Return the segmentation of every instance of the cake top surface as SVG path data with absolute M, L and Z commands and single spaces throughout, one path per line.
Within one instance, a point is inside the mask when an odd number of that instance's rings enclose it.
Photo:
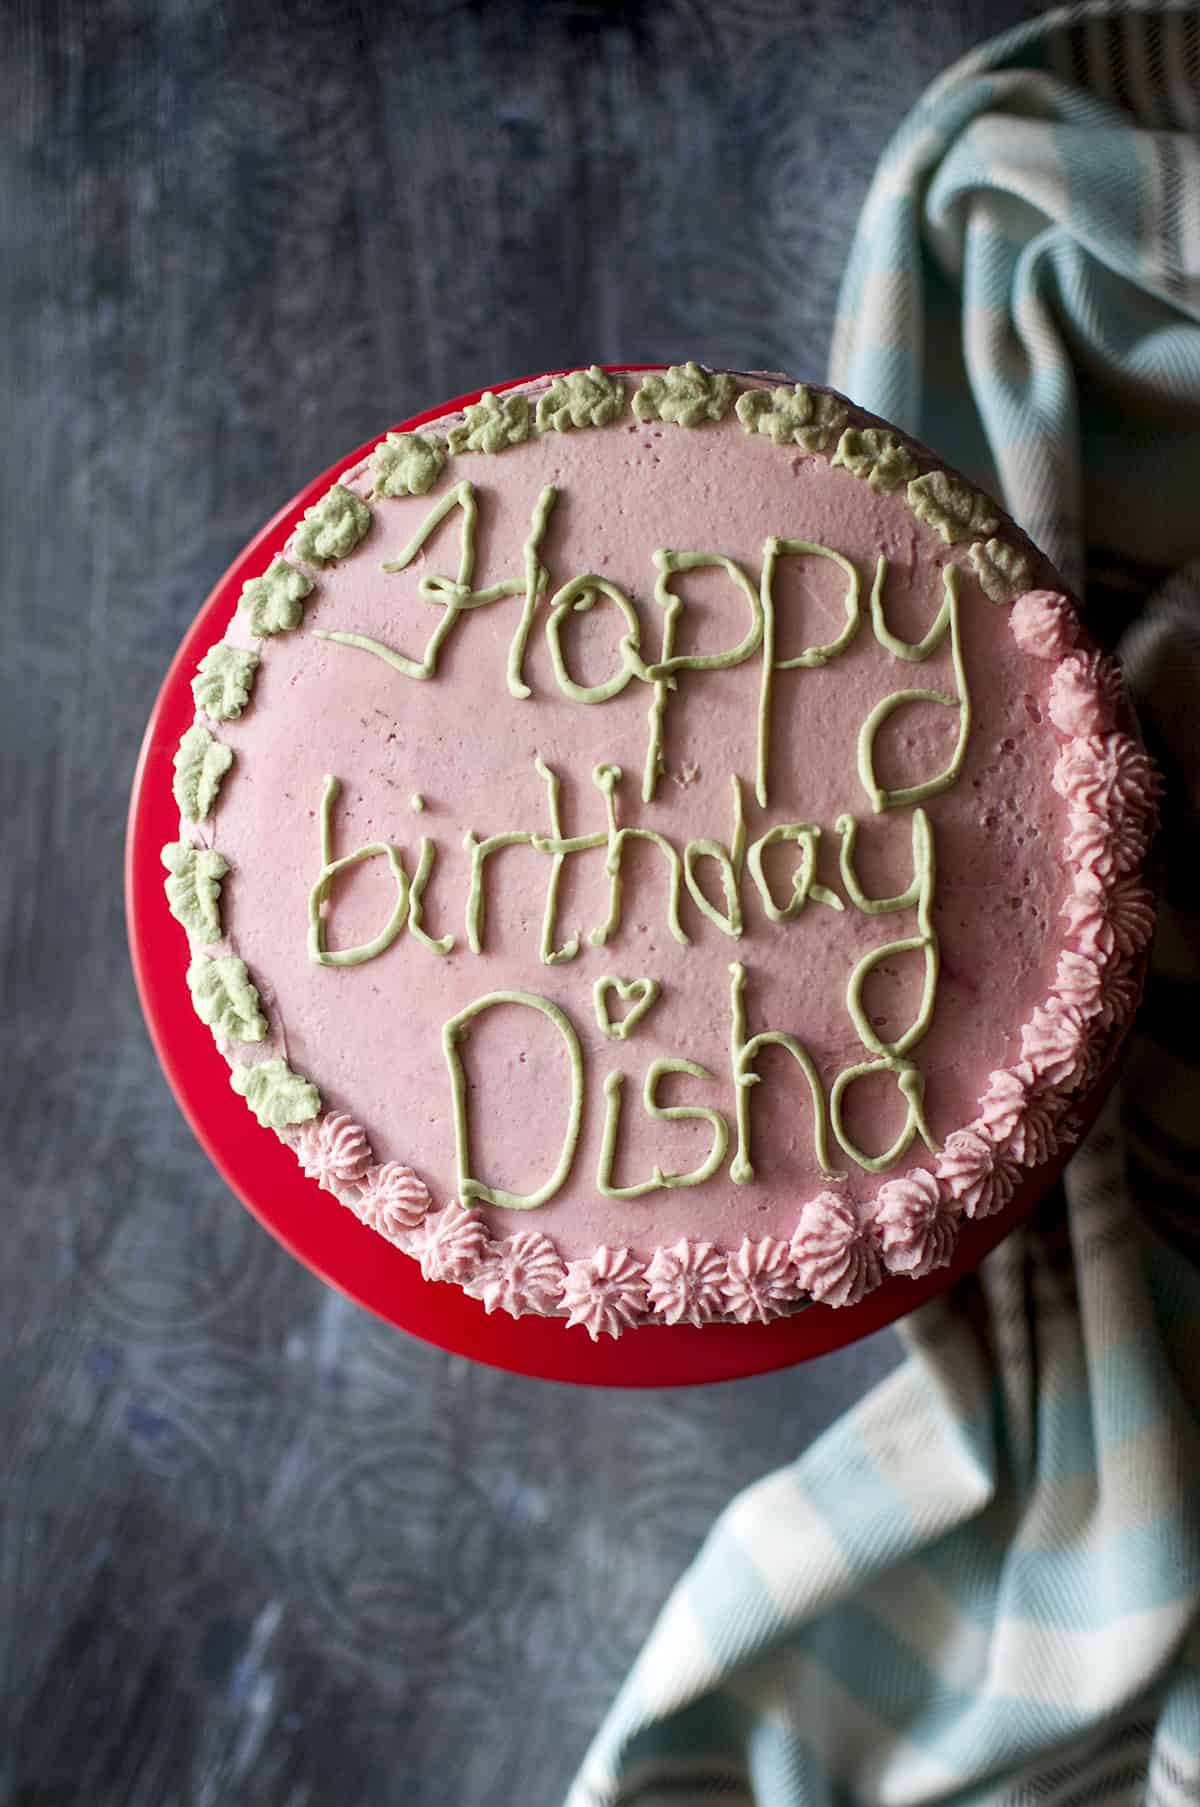
M 882 1270 L 918 1271 L 952 1245 L 953 1182 L 1030 1048 L 1029 1024 L 1055 999 L 1079 1064 L 1113 1012 L 1062 994 L 1063 955 L 1104 966 L 1082 929 L 1081 872 L 1101 891 L 1132 883 L 1151 782 L 1137 743 L 1119 733 L 1116 677 L 1076 644 L 1079 626 L 1044 564 L 997 509 L 907 441 L 826 391 L 686 368 L 636 377 L 584 371 L 511 390 L 411 434 L 390 434 L 311 511 L 241 605 L 197 677 L 197 719 L 177 757 L 182 838 L 165 856 L 193 951 L 189 981 L 252 1109 L 296 1145 L 306 1168 L 441 1277 L 492 1288 L 500 1305 L 561 1310 L 572 1269 L 645 1312 L 647 1291 L 694 1306 L 709 1244 L 714 1316 L 794 1302 L 808 1246 L 808 1293 L 854 1296 Z M 1103 856 L 1064 858 L 1071 815 L 1103 821 Z M 1129 855 L 1116 861 L 1114 785 L 1127 800 Z M 513 1299 L 513 1248 L 544 1277 Z M 1126 759 L 1099 812 L 1093 767 Z M 1037 1088 L 1032 1069 L 1016 1103 L 1023 1124 Z

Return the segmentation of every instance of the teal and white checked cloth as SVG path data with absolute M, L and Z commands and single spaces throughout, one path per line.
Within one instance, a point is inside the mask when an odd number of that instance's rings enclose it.
M 734 1500 L 673 1593 L 573 1785 L 568 1807 L 683 1807 L 716 1800 L 773 1807 L 918 1807 L 1089 1807 L 1093 1803 L 1194 1807 L 1200 1800 L 1200 1267 L 1200 869 L 1190 866 L 1200 804 L 1200 562 L 1200 461 L 1200 10 L 1109 5 L 1066 8 L 983 47 L 937 82 L 893 140 L 867 199 L 844 283 L 831 380 L 993 488 L 1088 597 L 1099 633 L 1114 637 L 1170 782 L 1160 842 L 1164 904 L 1153 970 L 1122 1086 L 1054 1194 L 969 1280 L 907 1322 L 908 1362 L 805 1453 Z M 1146 566 L 1174 575 L 1144 608 Z

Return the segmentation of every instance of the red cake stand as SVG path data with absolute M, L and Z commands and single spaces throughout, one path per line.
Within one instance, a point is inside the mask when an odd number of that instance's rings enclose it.
M 159 850 L 178 834 L 178 812 L 172 795 L 173 754 L 195 711 L 189 683 L 201 656 L 226 628 L 246 579 L 259 573 L 281 548 L 306 507 L 318 500 L 339 473 L 371 451 L 373 439 L 310 482 L 261 529 L 221 577 L 192 623 L 166 675 L 148 722 L 133 783 L 126 842 L 126 907 L 133 971 L 151 1038 L 174 1094 L 195 1135 L 232 1190 L 273 1236 L 321 1278 L 379 1316 L 430 1343 L 503 1369 L 557 1381 L 631 1387 L 687 1385 L 743 1377 L 800 1362 L 841 1347 L 898 1320 L 976 1266 L 1046 1191 L 1066 1162 L 1062 1155 L 1035 1173 L 999 1220 L 963 1224 L 953 1264 L 922 1280 L 890 1278 L 856 1307 L 838 1310 L 818 1305 L 765 1325 L 645 1326 L 593 1344 L 583 1330 L 558 1320 L 493 1314 L 454 1286 L 426 1282 L 415 1262 L 362 1225 L 303 1174 L 291 1152 L 257 1122 L 231 1091 L 227 1065 L 193 1010 L 185 981 L 185 942 L 167 907 Z M 480 399 L 480 390 L 411 417 L 396 429 L 410 431 Z

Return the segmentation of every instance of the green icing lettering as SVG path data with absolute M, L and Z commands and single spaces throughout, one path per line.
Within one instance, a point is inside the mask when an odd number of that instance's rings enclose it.
M 296 1074 L 280 1056 L 249 1066 L 236 1064 L 231 1068 L 230 1082 L 234 1091 L 243 1097 L 261 1125 L 277 1130 L 309 1120 L 319 1114 L 321 1106 L 318 1090 L 311 1082 Z
M 470 405 L 465 409 L 463 423 L 449 430 L 448 443 L 450 453 L 479 452 L 494 454 L 525 441 L 529 436 L 531 425 L 528 397 L 521 393 L 499 396 L 486 390 L 478 403 Z
M 727 849 L 714 839 L 702 838 L 688 842 L 684 854 L 684 878 L 693 900 L 704 915 L 729 937 L 740 938 L 744 927 L 740 899 L 740 883 L 745 856 L 746 834 L 740 780 L 731 774 L 733 801 L 733 825 L 730 844 Z M 725 911 L 721 912 L 710 901 L 699 884 L 696 872 L 697 861 L 704 858 L 713 859 L 717 865 L 725 901 Z
M 204 655 L 191 682 L 191 688 L 197 708 L 214 720 L 223 721 L 237 718 L 248 703 L 259 662 L 259 654 L 220 641 Z
M 620 416 L 626 404 L 626 388 L 620 378 L 606 372 L 596 364 L 587 369 L 572 371 L 556 378 L 537 400 L 535 419 L 538 431 L 563 431 L 607 425 Z
M 654 598 L 664 612 L 661 657 L 654 665 L 637 664 L 637 675 L 656 686 L 649 716 L 650 734 L 643 780 L 643 801 L 651 802 L 664 767 L 663 748 L 667 694 L 676 688 L 677 672 L 728 669 L 747 661 L 757 651 L 763 640 L 764 617 L 761 599 L 747 573 L 732 559 L 718 553 L 686 553 L 660 549 L 652 554 L 657 571 Z M 723 570 L 740 592 L 750 614 L 750 626 L 740 642 L 723 653 L 674 655 L 674 635 L 684 601 L 670 589 L 670 579 L 675 573 L 712 567 Z M 626 656 L 633 661 L 637 653 L 625 642 Z
M 596 979 L 593 988 L 593 1002 L 596 1021 L 601 1033 L 612 1039 L 624 1041 L 661 995 L 661 987 L 658 981 L 646 976 L 626 982 L 610 974 Z M 611 991 L 619 1003 L 632 1006 L 623 1018 L 611 1018 L 607 999 Z
M 943 601 L 931 625 L 919 642 L 909 642 L 892 633 L 886 623 L 883 608 L 883 591 L 889 567 L 887 558 L 882 554 L 878 556 L 869 604 L 874 635 L 879 645 L 895 657 L 908 662 L 923 662 L 930 657 L 951 629 L 952 599 L 957 593 L 959 578 L 956 566 L 945 566 L 942 571 Z
M 769 392 L 762 389 L 748 389 L 739 396 L 736 411 L 744 432 L 766 434 L 778 445 L 794 444 L 811 453 L 823 451 L 832 437 L 839 433 L 847 418 L 847 409 L 835 396 L 798 383 L 791 389 L 782 385 Z
M 917 808 L 911 819 L 913 879 L 903 892 L 888 898 L 870 898 L 863 892 L 854 867 L 854 852 L 858 831 L 857 820 L 850 814 L 839 815 L 835 825 L 842 842 L 839 855 L 840 875 L 848 896 L 856 909 L 865 914 L 893 913 L 917 905 L 926 909 L 931 908 L 934 873 L 934 862 L 931 830 L 925 812 Z
M 552 861 L 543 920 L 540 954 L 542 964 L 551 965 L 564 963 L 576 957 L 579 951 L 579 938 L 573 935 L 561 946 L 555 946 L 558 896 L 562 870 L 567 855 L 564 851 L 559 799 L 560 783 L 558 776 L 543 760 L 540 755 L 535 755 L 535 768 L 547 786 L 547 804 L 550 827 L 549 846 L 541 837 L 535 837 L 534 843 L 540 851 L 551 852 Z M 607 835 L 582 837 L 582 844 L 577 851 L 606 845 Z
M 765 542 L 760 587 L 763 650 L 756 736 L 756 798 L 761 808 L 768 806 L 768 774 L 773 675 L 775 671 L 821 667 L 846 650 L 860 628 L 860 581 L 855 565 L 843 555 L 819 543 L 770 536 Z M 776 621 L 773 587 L 776 567 L 780 558 L 792 556 L 816 557 L 828 560 L 840 567 L 847 580 L 843 604 L 846 621 L 840 634 L 828 643 L 811 645 L 791 659 L 779 661 L 775 659 Z
M 326 774 L 320 810 L 321 869 L 309 895 L 307 944 L 310 961 L 322 966 L 351 966 L 364 963 L 386 951 L 402 931 L 408 918 L 410 902 L 409 883 L 398 850 L 389 844 L 373 842 L 337 859 L 332 854 L 332 811 L 341 787 L 337 778 Z M 396 889 L 396 901 L 389 919 L 379 933 L 370 941 L 347 949 L 329 950 L 326 945 L 323 908 L 336 875 L 352 866 L 373 857 L 384 857 Z
M 266 1036 L 268 1027 L 257 990 L 250 978 L 244 962 L 236 956 L 229 955 L 213 958 L 197 955 L 190 961 L 186 977 L 196 1015 L 217 1035 L 245 1042 L 259 1042 Z
M 615 792 L 622 775 L 620 766 L 607 763 L 596 766 L 592 780 L 604 794 L 608 821 L 606 868 L 610 881 L 610 904 L 606 922 L 590 932 L 588 938 L 592 946 L 603 946 L 620 927 L 622 907 L 621 863 L 625 846 L 630 841 L 641 840 L 657 847 L 668 861 L 668 924 L 673 937 L 682 945 L 690 945 L 690 938 L 679 923 L 679 906 L 683 877 L 682 863 L 676 850 L 666 838 L 654 830 L 618 827 Z M 574 850 L 574 843 L 563 843 L 564 852 Z
M 412 881 L 409 894 L 408 927 L 410 934 L 432 952 L 442 956 L 449 954 L 455 945 L 454 934 L 447 933 L 437 938 L 431 937 L 422 926 L 424 893 L 432 872 L 436 852 L 433 842 L 424 836 L 420 839 L 417 869 Z
M 482 952 L 485 918 L 484 869 L 486 861 L 496 853 L 513 846 L 534 846 L 537 838 L 534 833 L 523 831 L 504 831 L 478 841 L 472 830 L 467 830 L 463 842 L 470 859 L 468 898 L 466 909 L 466 922 L 468 946 L 471 952 L 477 954 Z
M 539 559 L 540 548 L 558 492 L 553 486 L 546 486 L 542 490 L 533 511 L 529 533 L 523 547 L 525 582 L 525 598 L 521 616 L 509 650 L 507 670 L 507 684 L 510 694 L 521 701 L 532 694 L 523 677 L 523 660 L 537 602 L 548 582 L 548 572 Z
M 939 1152 L 939 1146 L 930 1134 L 923 1115 L 924 1080 L 919 1070 L 912 1062 L 888 1056 L 854 1065 L 840 1072 L 834 1080 L 830 1094 L 830 1116 L 834 1134 L 841 1148 L 859 1166 L 867 1171 L 878 1172 L 891 1167 L 905 1155 L 918 1133 L 931 1152 Z M 842 1115 L 844 1097 L 848 1088 L 861 1077 L 878 1072 L 886 1072 L 895 1076 L 897 1087 L 907 1106 L 906 1124 L 890 1148 L 876 1156 L 868 1155 L 853 1142 L 845 1128 Z
M 918 520 L 936 529 L 946 543 L 972 540 L 992 534 L 998 524 L 990 503 L 961 480 L 942 470 L 935 469 L 908 482 L 906 493 L 909 507 Z
M 295 555 L 310 564 L 320 565 L 347 557 L 367 534 L 371 519 L 370 510 L 362 500 L 342 484 L 334 484 L 324 497 L 305 511 L 303 519 L 296 530 L 292 544 Z
M 822 832 L 818 826 L 806 823 L 775 824 L 752 844 L 748 853 L 747 862 L 768 919 L 778 923 L 794 920 L 802 912 L 810 898 L 839 912 L 845 910 L 842 900 L 828 888 L 814 882 L 817 846 Z M 800 847 L 800 863 L 793 872 L 791 897 L 785 906 L 775 904 L 763 865 L 763 855 L 769 846 L 789 842 Z
M 990 600 L 997 603 L 1007 603 L 1030 586 L 1032 571 L 1031 561 L 1025 553 L 1018 551 L 996 538 L 988 538 L 986 542 L 976 541 L 969 548 L 968 555 L 981 587 Z
M 275 559 L 262 576 L 248 580 L 243 586 L 238 605 L 238 612 L 254 636 L 264 637 L 292 631 L 300 625 L 304 612 L 304 601 L 314 590 L 314 582 L 307 574 L 280 557 Z
M 847 427 L 842 433 L 831 461 L 833 465 L 844 467 L 874 490 L 890 492 L 917 476 L 917 465 L 900 437 L 888 429 Z
M 426 494 L 439 479 L 447 461 L 446 447 L 434 438 L 418 433 L 390 432 L 376 447 L 371 458 L 372 495 L 393 498 Z
M 462 511 L 458 575 L 455 580 L 438 574 L 420 577 L 417 588 L 420 597 L 441 607 L 443 612 L 419 662 L 376 640 L 358 634 L 317 630 L 317 638 L 367 651 L 407 677 L 421 682 L 435 675 L 440 649 L 462 614 L 523 591 L 525 580 L 506 580 L 476 592 L 472 587 L 476 550 L 477 501 L 474 486 L 465 480 L 446 493 L 437 503 L 397 558 L 384 562 L 382 569 L 389 574 L 406 569 L 423 549 L 429 539 L 456 508 Z
M 183 927 L 207 945 L 220 940 L 222 932 L 220 909 L 221 881 L 230 869 L 227 860 L 215 849 L 195 847 L 181 840 L 166 844 L 161 851 L 162 862 L 168 873 L 164 886 L 170 912 Z
M 956 696 L 928 689 L 905 689 L 884 697 L 869 713 L 860 731 L 858 745 L 858 769 L 861 782 L 876 812 L 923 801 L 948 789 L 957 781 L 964 759 L 971 726 L 971 706 L 960 642 L 958 603 L 958 572 L 955 566 L 947 566 L 944 572 L 948 621 L 957 691 Z M 907 703 L 929 702 L 960 711 L 959 730 L 954 751 L 946 767 L 933 777 L 914 785 L 888 790 L 879 787 L 874 768 L 874 743 L 879 727 L 896 710 Z
M 898 1058 L 908 1053 L 927 1032 L 933 1016 L 939 970 L 939 944 L 931 917 L 935 872 L 935 861 L 931 827 L 924 811 L 916 809 L 912 821 L 913 882 L 901 898 L 906 902 L 915 899 L 917 906 L 918 934 L 881 945 L 865 954 L 854 967 L 847 984 L 847 1008 L 862 1043 L 875 1054 Z M 863 1000 L 863 990 L 869 974 L 878 964 L 910 952 L 921 952 L 924 963 L 924 981 L 921 1001 L 915 1020 L 904 1034 L 888 1042 L 879 1037 L 867 1014 Z M 864 901 L 867 913 L 880 913 L 890 908 L 904 907 L 900 898 Z M 843 872 L 851 872 L 850 853 L 854 834 L 843 831 Z M 856 904 L 862 893 L 855 880 L 851 895 Z M 839 827 L 848 819 L 839 818 Z
M 473 1198 L 507 1209 L 532 1210 L 546 1203 L 559 1191 L 570 1173 L 579 1136 L 584 1090 L 584 1068 L 579 1038 L 567 1014 L 551 1000 L 529 992 L 503 991 L 490 993 L 474 1001 L 448 1020 L 442 1031 L 443 1050 L 450 1076 L 459 1196 L 465 1205 Z M 571 1092 L 566 1132 L 558 1164 L 545 1184 L 530 1194 L 517 1194 L 486 1184 L 471 1173 L 466 1077 L 458 1048 L 472 1021 L 487 1009 L 505 1004 L 529 1008 L 545 1016 L 557 1028 L 567 1053 Z
M 636 610 L 630 600 L 615 584 L 592 573 L 574 577 L 552 597 L 546 628 L 546 634 L 556 679 L 561 690 L 572 701 L 587 704 L 602 703 L 621 693 L 643 667 L 639 655 L 640 625 Z M 561 644 L 561 625 L 569 613 L 585 613 L 601 598 L 608 598 L 623 616 L 627 632 L 620 641 L 621 665 L 606 681 L 596 685 L 580 685 L 573 680 L 567 670 Z
M 720 421 L 728 412 L 736 391 L 732 375 L 704 370 L 693 360 L 682 365 L 672 366 L 665 372 L 654 372 L 647 375 L 633 396 L 633 410 L 637 418 L 644 422 L 659 420 L 689 428 L 696 427 L 707 421 Z
M 194 823 L 206 819 L 217 799 L 223 778 L 233 762 L 233 751 L 213 737 L 203 725 L 195 724 L 184 733 L 174 756 L 173 794 L 182 818 Z
M 737 1146 L 729 1174 L 735 1184 L 745 1184 L 754 1178 L 754 1170 L 750 1160 L 750 1091 L 760 1081 L 754 1066 L 762 1049 L 768 1046 L 780 1046 L 796 1061 L 808 1084 L 812 1101 L 814 1150 L 823 1172 L 831 1172 L 826 1131 L 824 1093 L 820 1075 L 811 1057 L 801 1043 L 790 1034 L 778 1031 L 761 1032 L 747 1039 L 744 993 L 747 973 L 741 962 L 730 965 L 731 982 L 731 1068 L 735 1091 Z
M 425 801 L 423 796 L 420 792 L 415 792 L 410 795 L 410 808 L 416 813 L 420 813 L 424 811 L 425 807 Z
M 647 1115 L 656 1122 L 701 1121 L 708 1123 L 714 1135 L 708 1155 L 699 1166 L 688 1172 L 668 1173 L 656 1164 L 649 1179 L 623 1187 L 614 1184 L 612 1176 L 620 1125 L 624 1076 L 619 1070 L 608 1074 L 604 1083 L 606 1107 L 605 1122 L 597 1173 L 597 1190 L 604 1196 L 614 1198 L 637 1198 L 659 1189 L 674 1189 L 702 1184 L 716 1174 L 728 1149 L 729 1129 L 724 1115 L 712 1107 L 690 1106 L 661 1106 L 656 1099 L 658 1085 L 667 1077 L 675 1073 L 710 1082 L 714 1076 L 698 1063 L 679 1059 L 657 1059 L 651 1064 L 644 1082 L 643 1105 Z

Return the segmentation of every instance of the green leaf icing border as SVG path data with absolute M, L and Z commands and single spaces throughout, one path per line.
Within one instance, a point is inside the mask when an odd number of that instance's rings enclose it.
M 173 794 L 182 818 L 193 823 L 206 820 L 216 802 L 223 779 L 233 763 L 234 751 L 216 739 L 201 723 L 196 723 L 183 734 L 173 759 L 174 773 Z
M 646 376 L 634 394 L 632 403 L 634 415 L 642 422 L 660 420 L 689 428 L 699 426 L 706 421 L 718 422 L 728 413 L 736 392 L 735 380 L 732 374 L 705 370 L 693 360 L 681 365 L 670 366 L 665 372 L 652 372 Z
M 587 369 L 576 370 L 557 377 L 538 398 L 535 411 L 535 420 L 538 431 L 565 431 L 609 424 L 623 413 L 627 399 L 626 386 L 620 377 L 606 372 L 596 364 Z
M 221 881 L 230 869 L 227 860 L 216 849 L 196 848 L 185 840 L 166 843 L 161 852 L 161 859 L 168 872 L 164 887 L 171 912 L 182 926 L 206 944 L 218 941 L 222 933 L 220 906 Z
M 447 464 L 447 449 L 441 441 L 419 433 L 390 432 L 376 446 L 371 456 L 372 495 L 393 498 L 426 494 L 438 481 Z
M 833 465 L 845 468 L 875 491 L 890 492 L 917 476 L 918 468 L 915 460 L 899 435 L 889 429 L 847 427 L 842 433 L 831 461 Z
M 316 1086 L 293 1071 L 282 1057 L 276 1057 L 251 1065 L 234 1064 L 231 1069 L 230 1082 L 232 1089 L 243 1098 L 262 1126 L 278 1130 L 307 1121 L 319 1114 L 322 1104 Z
M 1026 553 L 1017 550 L 997 538 L 989 538 L 986 542 L 978 541 L 969 546 L 968 557 L 982 589 L 991 601 L 1001 604 L 1009 602 L 1030 586 L 1032 562 Z
M 371 511 L 361 499 L 342 484 L 336 482 L 317 503 L 307 509 L 294 535 L 293 548 L 296 556 L 311 564 L 320 565 L 347 557 L 364 538 L 371 524 Z
M 200 660 L 190 685 L 197 708 L 213 720 L 222 721 L 236 719 L 249 702 L 259 662 L 259 654 L 221 641 L 213 645 Z
M 196 1015 L 217 1035 L 245 1042 L 258 1042 L 266 1037 L 268 1026 L 257 990 L 249 976 L 245 963 L 234 954 L 211 958 L 197 954 L 187 968 L 186 978 Z
M 766 434 L 778 445 L 794 444 L 811 453 L 823 452 L 832 437 L 840 432 L 848 417 L 848 409 L 836 397 L 825 391 L 812 389 L 799 382 L 790 390 L 784 385 L 771 391 L 751 388 L 738 395 L 736 411 L 744 432 Z
M 908 505 L 918 520 L 936 529 L 946 543 L 965 542 L 991 534 L 998 525 L 998 519 L 988 501 L 963 481 L 940 469 L 934 469 L 908 482 L 906 493 Z
M 448 436 L 448 446 L 451 454 L 478 452 L 494 454 L 526 441 L 531 432 L 531 415 L 528 397 L 524 392 L 507 393 L 501 396 L 485 390 L 479 402 L 465 407 L 463 423 L 450 429 Z
M 262 576 L 248 580 L 243 586 L 238 605 L 238 614 L 243 618 L 251 633 L 257 637 L 265 637 L 294 630 L 300 625 L 304 614 L 304 600 L 314 591 L 314 582 L 307 574 L 280 557 L 275 559 Z

